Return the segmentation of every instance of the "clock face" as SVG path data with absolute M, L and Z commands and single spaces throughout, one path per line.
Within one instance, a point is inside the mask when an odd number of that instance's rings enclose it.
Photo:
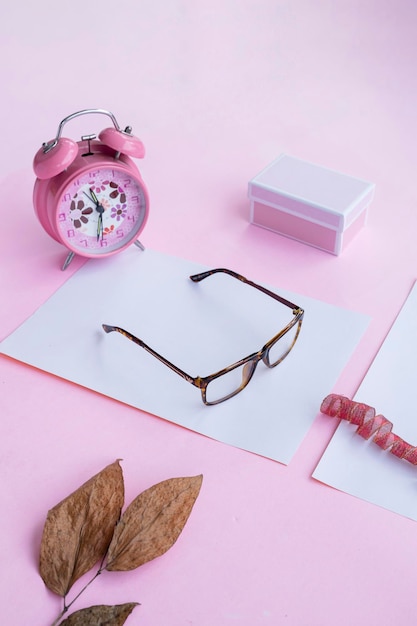
M 70 249 L 81 254 L 96 255 L 109 254 L 124 247 L 137 238 L 144 225 L 147 215 L 147 198 L 143 187 L 137 179 L 124 170 L 111 167 L 104 167 L 84 172 L 72 180 L 61 195 L 58 202 L 57 219 L 57 226 L 61 237 Z

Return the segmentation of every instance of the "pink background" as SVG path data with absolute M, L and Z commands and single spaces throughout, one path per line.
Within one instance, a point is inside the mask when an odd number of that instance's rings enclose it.
M 3 339 L 51 295 L 83 263 L 77 258 L 64 275 L 59 269 L 65 251 L 42 231 L 31 208 L 32 158 L 41 143 L 53 137 L 61 118 L 81 108 L 100 107 L 113 111 L 122 126 L 130 123 L 148 150 L 140 169 L 151 193 L 152 210 L 142 241 L 146 246 L 213 266 L 226 265 L 249 277 L 371 315 L 371 324 L 334 391 L 353 396 L 417 276 L 416 145 L 417 115 L 416 4 L 411 0 L 257 0 L 80 1 L 63 3 L 41 0 L 35 3 L 4 3 L 0 9 L 2 98 L 0 332 Z M 411 521 L 323 485 L 310 477 L 337 424 L 320 414 L 288 467 L 211 440 L 3 357 L 0 361 L 1 456 L 1 568 L 2 624 L 39 626 L 51 623 L 59 611 L 60 601 L 46 589 L 37 572 L 39 542 L 46 511 L 93 474 L 117 458 L 123 458 L 127 502 L 146 487 L 171 476 L 204 474 L 203 489 L 183 534 L 168 554 L 128 574 L 103 574 L 76 605 L 76 609 L 96 603 L 141 602 L 127 623 L 151 626 L 273 625 L 318 626 L 407 623 L 415 614 L 417 526 Z M 368 224 L 339 258 L 248 224 L 247 182 L 282 151 L 376 183 Z M 76 122 L 65 132 L 75 138 L 91 129 Z

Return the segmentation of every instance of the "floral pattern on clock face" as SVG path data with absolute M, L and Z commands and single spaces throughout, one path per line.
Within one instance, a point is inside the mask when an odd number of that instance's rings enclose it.
M 60 199 L 57 223 L 62 237 L 67 243 L 70 249 L 87 251 L 93 254 L 106 254 L 122 247 L 137 238 L 147 214 L 146 199 L 144 190 L 137 180 L 124 170 L 110 167 L 87 171 L 73 180 L 66 188 Z

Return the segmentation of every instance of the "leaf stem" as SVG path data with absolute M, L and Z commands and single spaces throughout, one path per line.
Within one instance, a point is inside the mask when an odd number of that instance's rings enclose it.
M 85 585 L 71 601 L 69 604 L 65 604 L 65 598 L 64 601 L 64 608 L 51 625 L 52 626 L 57 626 L 62 618 L 68 611 L 74 603 L 85 591 L 92 583 L 102 572 L 104 568 L 103 569 L 103 562 L 93 577 Z

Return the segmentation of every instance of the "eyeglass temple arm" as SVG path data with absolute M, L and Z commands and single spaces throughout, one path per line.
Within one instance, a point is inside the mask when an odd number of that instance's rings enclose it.
M 262 286 L 255 283 L 247 279 L 241 275 L 231 270 L 223 268 L 216 268 L 218 269 L 209 270 L 198 274 L 192 275 L 189 278 L 194 282 L 199 282 L 204 279 L 214 274 L 219 273 L 225 273 L 239 280 L 244 283 L 249 285 L 255 288 L 269 296 L 277 300 L 284 305 L 296 311 L 300 310 L 299 306 L 276 294 L 267 289 Z
M 105 324 L 102 324 L 103 330 L 107 333 L 113 332 L 117 332 L 121 334 L 138 345 L 143 348 L 147 351 L 153 356 L 183 378 L 195 386 L 200 387 L 199 382 L 200 378 L 195 378 L 186 373 L 169 361 L 146 344 L 143 341 L 124 329 L 119 327 Z

